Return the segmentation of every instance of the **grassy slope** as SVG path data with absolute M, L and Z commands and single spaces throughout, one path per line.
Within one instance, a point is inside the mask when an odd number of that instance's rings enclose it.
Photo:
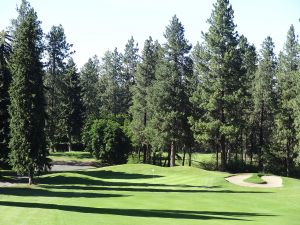
M 262 177 L 257 174 L 252 174 L 252 176 L 244 180 L 246 182 L 254 183 L 259 184 L 263 184 L 267 183 L 265 181 L 260 178 Z
M 248 188 L 235 186 L 226 182 L 223 178 L 229 174 L 215 172 L 211 172 L 189 167 L 162 168 L 149 165 L 137 165 L 133 164 L 109 167 L 75 173 L 57 173 L 46 175 L 40 178 L 40 184 L 29 190 L 26 186 L 17 188 L 0 188 L 0 224 L 11 225 L 28 224 L 32 225 L 93 224 L 118 225 L 137 225 L 170 224 L 174 225 L 211 224 L 226 224 L 237 225 L 242 224 L 279 225 L 283 224 L 298 225 L 300 220 L 300 180 L 284 178 L 284 188 L 268 189 Z

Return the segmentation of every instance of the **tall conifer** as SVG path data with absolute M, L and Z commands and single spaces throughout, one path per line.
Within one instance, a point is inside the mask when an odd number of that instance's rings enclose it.
M 43 65 L 41 61 L 43 47 L 42 44 L 42 37 L 43 33 L 40 26 L 40 22 L 35 11 L 26 0 L 23 0 L 21 5 L 18 9 L 19 15 L 17 21 L 18 21 L 15 32 L 15 39 L 12 45 L 12 51 L 10 68 L 12 75 L 12 81 L 9 92 L 10 92 L 11 104 L 9 111 L 11 119 L 10 122 L 11 137 L 9 146 L 11 150 L 10 155 L 10 163 L 15 171 L 17 171 L 19 174 L 28 175 L 29 179 L 29 184 L 32 184 L 34 175 L 49 166 L 48 155 L 46 148 L 44 128 L 45 128 L 45 104 L 43 92 Z

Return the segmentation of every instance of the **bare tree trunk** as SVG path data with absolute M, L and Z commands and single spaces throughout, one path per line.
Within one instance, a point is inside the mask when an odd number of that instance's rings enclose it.
M 143 145 L 143 163 L 146 163 L 147 159 L 147 149 L 145 145 Z
M 168 150 L 168 154 L 167 161 L 168 159 L 167 166 L 170 167 L 171 161 L 171 148 L 169 148 Z
M 217 146 L 216 149 L 216 169 L 219 170 L 219 146 Z
M 286 151 L 286 176 L 289 176 L 290 174 L 290 164 L 289 166 L 290 151 L 289 140 L 287 140 Z
M 68 151 L 71 152 L 72 150 L 72 137 L 70 133 L 68 135 Z
M 185 165 L 185 161 L 186 149 L 184 145 L 183 152 L 182 165 L 183 167 Z
M 263 105 L 261 109 L 260 122 L 260 126 L 259 139 L 259 143 L 258 160 L 258 165 L 260 170 L 262 171 L 263 169 L 262 157 L 263 151 L 264 140 L 263 137 L 263 116 L 264 118 Z
M 190 147 L 189 150 L 189 164 L 188 162 L 190 168 L 192 165 L 192 151 Z
M 226 150 L 225 141 L 225 137 L 223 134 L 221 137 L 221 144 L 220 142 L 221 146 L 221 169 L 220 167 L 221 171 L 225 171 L 226 169 Z
M 29 171 L 28 176 L 28 184 L 31 185 L 33 184 L 33 172 L 31 171 Z
M 173 140 L 171 143 L 170 154 L 170 167 L 174 167 L 175 165 L 175 153 L 176 155 L 175 148 Z
M 140 145 L 138 148 L 138 161 L 140 164 L 140 159 L 141 153 L 140 155 L 142 146 Z

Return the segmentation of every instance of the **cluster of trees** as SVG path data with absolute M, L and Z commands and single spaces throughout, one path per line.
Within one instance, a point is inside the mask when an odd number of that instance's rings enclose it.
M 96 55 L 89 59 L 79 72 L 72 58 L 74 52 L 72 44 L 68 43 L 62 26 L 53 26 L 48 34 L 44 35 L 35 11 L 26 0 L 22 0 L 22 4 L 18 9 L 19 17 L 13 21 L 9 32 L 3 31 L 0 35 L 0 159 L 2 163 L 8 163 L 20 174 L 28 173 L 31 183 L 34 174 L 42 171 L 50 165 L 48 154 L 64 145 L 71 151 L 74 144 L 81 144 L 97 158 L 113 163 L 125 163 L 130 150 L 137 152 L 139 159 L 142 154 L 144 163 L 162 163 L 162 158 L 167 155 L 165 164 L 175 167 L 175 160 L 179 153 L 183 153 L 183 164 L 188 153 L 190 165 L 192 151 L 216 152 L 216 168 L 223 171 L 235 167 L 242 169 L 250 165 L 256 166 L 260 171 L 270 171 L 290 176 L 295 172 L 299 150 L 300 112 L 300 61 L 299 57 L 300 49 L 294 27 L 290 27 L 284 48 L 277 58 L 274 52 L 274 44 L 270 36 L 263 43 L 259 54 L 243 35 L 239 35 L 235 29 L 233 10 L 228 0 L 218 0 L 213 6 L 213 10 L 208 22 L 210 26 L 207 32 L 203 34 L 203 41 L 193 47 L 184 36 L 184 27 L 176 16 L 172 18 L 164 33 L 165 43 L 161 44 L 150 37 L 146 40 L 140 55 L 137 43 L 131 38 L 126 45 L 123 54 L 117 50 L 106 52 L 100 61 Z

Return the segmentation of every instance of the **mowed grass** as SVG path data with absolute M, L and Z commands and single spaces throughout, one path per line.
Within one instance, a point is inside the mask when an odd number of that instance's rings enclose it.
M 285 224 L 298 225 L 300 220 L 300 181 L 284 177 L 284 187 L 271 189 L 248 188 L 232 185 L 223 179 L 230 174 L 217 172 L 211 172 L 195 168 L 184 167 L 164 168 L 150 165 L 134 164 L 129 164 L 85 171 L 48 174 L 40 177 L 36 186 L 0 187 L 0 224 L 7 225 L 80 225 L 85 224 L 92 225 L 96 224 L 113 225 L 151 225 L 155 224 L 172 225 L 213 224 L 218 225 L 222 224 L 238 225 L 242 224 L 261 225 L 280 225 Z
M 261 175 L 259 174 L 252 174 L 252 176 L 244 180 L 246 182 L 254 183 L 259 184 L 264 184 L 267 182 L 261 179 Z

